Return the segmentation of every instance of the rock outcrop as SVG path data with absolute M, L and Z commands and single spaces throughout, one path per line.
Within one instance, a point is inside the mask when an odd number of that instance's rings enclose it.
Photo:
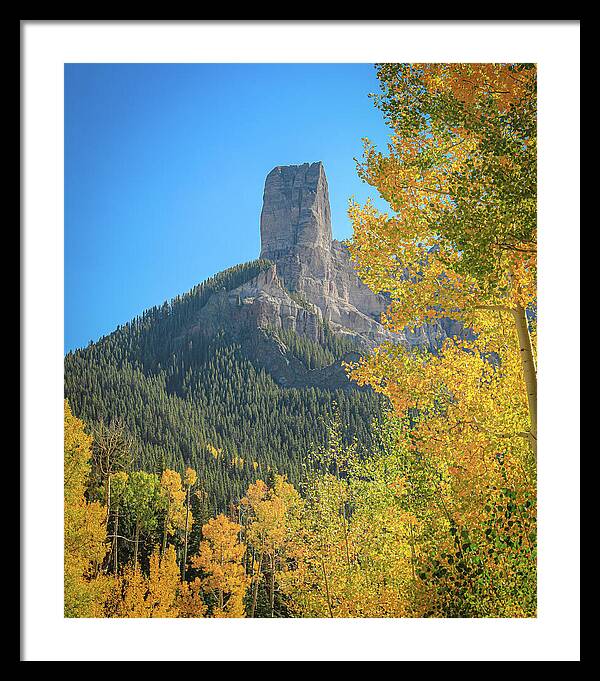
M 318 162 L 296 166 L 279 166 L 272 170 L 266 178 L 260 227 L 261 235 L 261 257 L 273 261 L 276 265 L 277 274 L 286 290 L 293 294 L 297 294 L 317 310 L 317 314 L 337 332 L 354 336 L 372 346 L 392 337 L 380 324 L 380 317 L 388 302 L 384 296 L 375 294 L 359 280 L 351 264 L 349 254 L 345 246 L 332 238 L 328 185 L 323 164 Z
M 261 244 L 261 257 L 275 261 L 287 256 L 291 250 L 313 250 L 328 252 L 331 247 L 332 238 L 331 219 L 328 188 L 324 168 L 321 162 L 310 164 L 306 163 L 298 166 L 277 166 L 266 177 L 260 222 Z
M 309 371 L 280 344 L 272 332 L 278 330 L 291 331 L 317 342 L 322 342 L 325 327 L 354 341 L 357 348 L 370 349 L 388 340 L 411 346 L 417 345 L 431 349 L 439 348 L 445 337 L 457 331 L 441 320 L 415 331 L 392 335 L 381 323 L 380 318 L 390 301 L 383 295 L 374 293 L 360 281 L 353 267 L 348 250 L 344 244 L 333 239 L 328 186 L 323 163 L 316 163 L 293 166 L 277 166 L 266 177 L 260 223 L 261 245 L 260 257 L 273 263 L 256 277 L 235 289 L 214 294 L 201 311 L 193 330 L 212 335 L 222 328 L 242 342 L 248 355 L 285 386 L 308 385 L 337 387 L 349 384 L 339 361 L 325 369 Z

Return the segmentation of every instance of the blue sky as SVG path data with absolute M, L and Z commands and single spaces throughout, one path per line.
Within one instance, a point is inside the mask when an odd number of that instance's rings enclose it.
M 185 291 L 216 272 L 258 256 L 260 247 L 259 220 L 265 176 L 274 166 L 323 160 L 329 184 L 334 236 L 341 239 L 352 235 L 346 212 L 350 195 L 361 201 L 375 193 L 358 179 L 353 158 L 360 156 L 364 135 L 380 145 L 386 142 L 388 130 L 368 94 L 379 90 L 372 64 L 66 64 L 65 69 L 65 351 L 86 345 L 150 307 Z

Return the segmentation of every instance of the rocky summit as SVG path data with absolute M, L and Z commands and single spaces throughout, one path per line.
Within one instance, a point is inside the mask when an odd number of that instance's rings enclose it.
M 321 344 L 327 331 L 351 341 L 357 350 L 370 348 L 395 337 L 382 326 L 380 318 L 388 303 L 385 296 L 375 294 L 360 281 L 354 270 L 346 246 L 332 238 L 331 216 L 328 185 L 323 163 L 318 162 L 291 166 L 277 166 L 267 175 L 260 219 L 261 248 L 260 259 L 265 263 L 264 268 L 257 276 L 232 290 L 215 293 L 201 311 L 192 330 L 210 336 L 223 329 L 243 343 L 246 354 L 256 363 L 263 367 L 282 385 L 294 386 L 351 387 L 339 360 L 326 370 L 310 371 L 287 352 L 279 332 L 292 333 Z
M 295 166 L 277 166 L 266 177 L 260 225 L 261 235 L 261 257 L 274 263 L 273 274 L 291 294 L 298 294 L 309 304 L 314 320 L 313 327 L 318 329 L 318 322 L 326 321 L 337 333 L 352 335 L 371 346 L 392 337 L 380 323 L 380 316 L 389 302 L 384 296 L 375 294 L 359 280 L 352 266 L 347 248 L 340 242 L 332 239 L 331 219 L 328 186 L 323 163 L 317 162 Z M 279 316 L 279 323 L 284 326 L 289 325 L 297 331 L 305 332 L 303 328 L 298 328 L 296 314 Z
M 432 324 L 414 333 L 392 334 L 382 324 L 380 319 L 389 302 L 385 295 L 374 293 L 360 281 L 353 267 L 347 247 L 341 242 L 333 239 L 328 185 L 324 165 L 320 162 L 275 167 L 266 177 L 260 221 L 261 248 L 260 257 L 267 264 L 255 278 L 232 290 L 215 294 L 201 312 L 193 330 L 213 335 L 221 328 L 240 338 L 242 330 L 246 352 L 284 385 L 306 385 L 313 382 L 333 381 L 333 387 L 347 386 L 348 382 L 338 361 L 340 371 L 308 372 L 290 358 L 271 331 L 293 332 L 317 342 L 322 342 L 325 329 L 354 342 L 357 349 L 370 349 L 385 341 L 399 342 L 408 346 L 417 345 L 435 349 L 453 330 L 444 321 Z
M 236 325 L 251 323 L 257 327 L 289 330 L 317 341 L 322 339 L 324 323 L 333 331 L 356 339 L 359 344 L 370 347 L 394 338 L 381 324 L 380 317 L 388 302 L 384 296 L 375 294 L 360 281 L 353 268 L 347 248 L 340 242 L 332 239 L 331 219 L 328 186 L 323 163 L 316 163 L 293 166 L 278 166 L 267 175 L 260 221 L 261 245 L 260 258 L 272 264 L 254 279 L 231 291 L 217 303 L 220 324 L 226 317 Z M 211 328 L 210 319 L 215 311 L 208 305 L 198 327 Z

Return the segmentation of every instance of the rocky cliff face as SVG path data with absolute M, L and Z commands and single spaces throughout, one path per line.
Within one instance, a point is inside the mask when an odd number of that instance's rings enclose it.
M 261 257 L 276 261 L 288 255 L 291 250 L 314 250 L 327 252 L 331 249 L 332 234 L 328 187 L 324 169 L 321 162 L 310 164 L 304 164 L 297 166 L 277 166 L 266 177 L 260 222 L 261 244 Z
M 266 178 L 260 227 L 261 235 L 261 257 L 275 262 L 277 276 L 287 291 L 301 296 L 314 310 L 318 318 L 327 321 L 336 332 L 354 336 L 372 346 L 392 337 L 378 321 L 387 304 L 384 296 L 373 294 L 356 276 L 345 245 L 332 239 L 328 186 L 323 163 L 278 167 L 272 170 Z
M 372 348 L 387 340 L 436 349 L 450 333 L 457 332 L 443 322 L 432 324 L 414 333 L 392 334 L 383 327 L 379 318 L 389 302 L 384 295 L 375 294 L 358 279 L 344 244 L 332 238 L 328 185 L 323 164 L 316 163 L 293 166 L 279 166 L 273 169 L 266 178 L 260 222 L 261 258 L 271 261 L 272 265 L 252 280 L 231 291 L 215 294 L 201 312 L 193 329 L 210 334 L 224 328 L 232 335 L 243 339 L 250 356 L 276 376 L 285 385 L 318 385 L 329 382 L 336 387 L 347 381 L 341 367 L 334 365 L 326 372 L 305 372 L 298 361 L 286 355 L 285 348 L 275 342 L 270 331 L 279 329 L 291 331 L 318 342 L 323 340 L 324 323 L 335 333 L 353 339 L 358 347 L 365 349 Z

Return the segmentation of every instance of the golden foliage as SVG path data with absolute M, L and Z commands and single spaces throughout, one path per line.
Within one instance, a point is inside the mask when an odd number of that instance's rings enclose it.
M 85 495 L 90 474 L 90 463 L 92 438 L 84 432 L 84 423 L 72 415 L 68 402 L 64 401 L 64 611 L 66 617 L 97 617 L 102 615 L 102 605 L 107 589 L 106 581 L 99 575 L 100 568 L 107 551 L 105 522 L 107 510 L 97 502 L 86 502 Z
M 205 607 L 193 585 L 181 582 L 174 547 L 170 544 L 162 556 L 157 546 L 150 555 L 149 572 L 147 576 L 138 568 L 131 564 L 127 565 L 122 574 L 113 578 L 112 591 L 106 603 L 106 616 L 125 618 L 163 618 L 186 617 L 202 617 L 205 611 Z
M 184 478 L 184 484 L 186 487 L 190 487 L 194 486 L 197 480 L 197 475 L 195 470 L 189 467 L 187 467 L 185 471 Z
M 213 594 L 215 600 L 211 613 L 212 617 L 243 617 L 245 613 L 244 598 L 248 584 L 242 561 L 247 547 L 239 539 L 240 525 L 231 521 L 225 515 L 221 514 L 205 523 L 202 528 L 202 539 L 197 556 L 192 558 L 192 566 L 202 571 L 204 575 L 201 579 L 202 588 Z
M 303 502 L 297 491 L 287 480 L 285 476 L 275 474 L 272 487 L 268 487 L 261 479 L 250 485 L 246 495 L 240 502 L 240 509 L 248 518 L 246 537 L 253 550 L 253 554 L 258 556 L 252 567 L 253 592 L 250 617 L 254 616 L 257 600 L 259 583 L 267 569 L 270 578 L 268 587 L 271 616 L 274 616 L 274 605 L 276 585 L 279 574 L 287 568 L 287 560 L 290 556 L 294 533 L 298 525 Z
M 387 291 L 392 301 L 382 320 L 390 330 L 402 334 L 443 318 L 452 318 L 472 331 L 447 341 L 436 355 L 386 343 L 351 368 L 353 379 L 389 397 L 400 427 L 395 430 L 387 470 L 397 469 L 398 480 L 388 480 L 392 488 L 406 490 L 400 505 L 415 514 L 424 535 L 413 547 L 412 566 L 421 573 L 415 606 L 427 615 L 521 616 L 535 612 L 535 489 L 537 442 L 537 396 L 535 326 L 530 313 L 535 309 L 537 272 L 535 69 L 530 65 L 498 64 L 397 64 L 378 67 L 384 93 L 378 101 L 393 131 L 387 155 L 377 152 L 367 140 L 359 173 L 388 201 L 394 215 L 381 214 L 370 204 L 349 206 L 355 234 L 350 247 L 361 277 L 375 292 Z
M 186 526 L 186 505 L 185 507 L 186 493 L 183 488 L 181 477 L 179 473 L 170 469 L 165 469 L 162 473 L 160 485 L 165 511 L 163 534 L 163 551 L 166 546 L 167 539 L 177 531 L 183 531 Z M 186 474 L 187 479 L 191 479 L 191 473 L 195 476 L 195 472 L 188 468 Z M 188 530 L 191 529 L 191 524 L 192 520 L 188 515 Z

